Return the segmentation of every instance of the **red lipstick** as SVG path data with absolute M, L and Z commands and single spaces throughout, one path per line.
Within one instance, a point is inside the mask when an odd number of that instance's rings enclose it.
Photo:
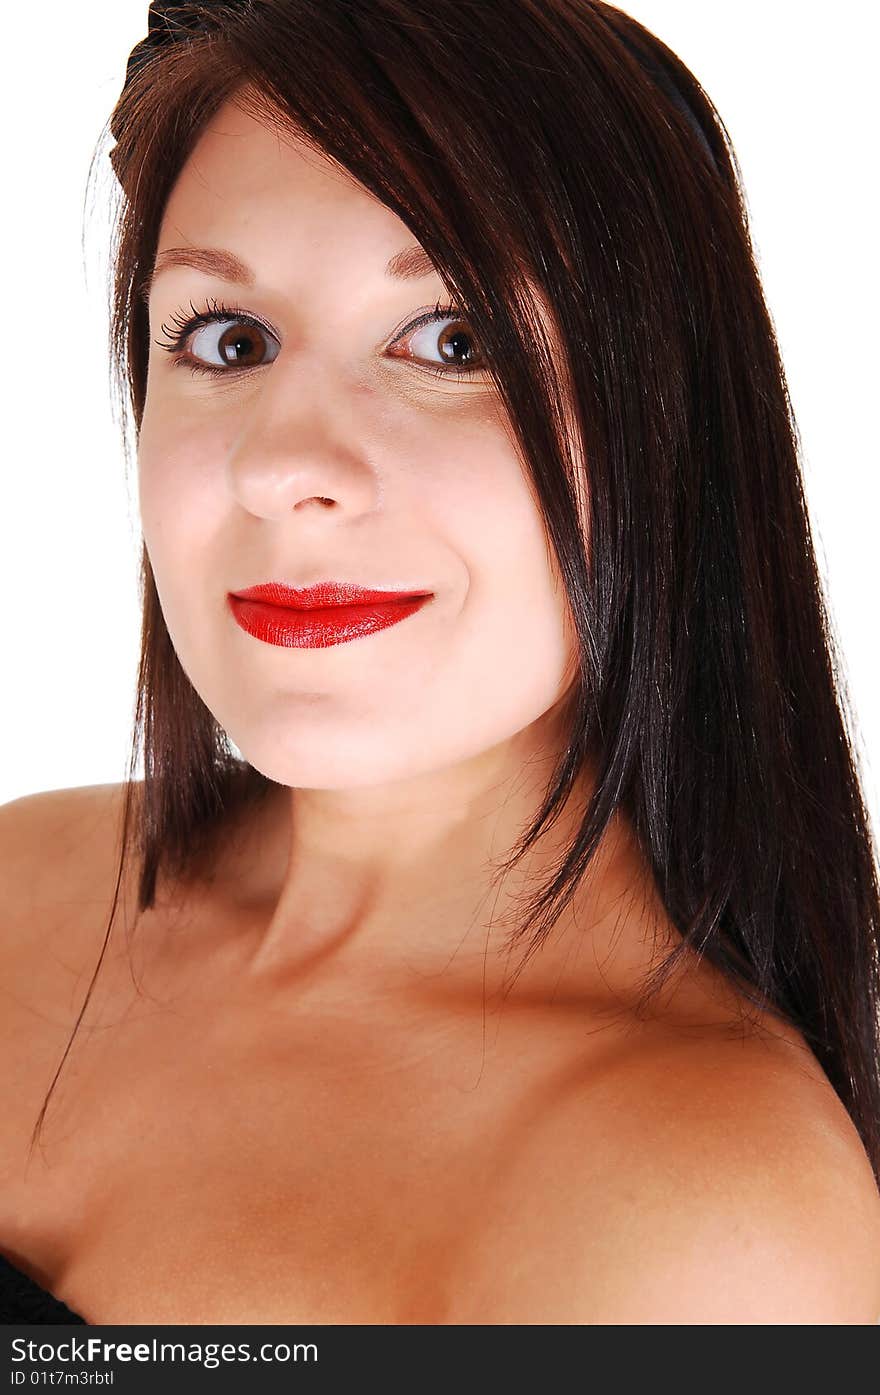
M 321 583 L 305 588 L 293 588 L 279 582 L 270 582 L 229 594 L 228 601 L 235 620 L 248 633 L 265 642 L 285 647 L 326 647 L 370 634 L 399 622 L 419 609 L 433 593 L 422 591 L 418 592 L 375 590 L 344 582 Z

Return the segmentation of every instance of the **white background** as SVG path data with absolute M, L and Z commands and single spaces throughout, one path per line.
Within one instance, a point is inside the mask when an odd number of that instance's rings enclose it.
M 147 0 L 57 1 L 41 9 L 39 27 L 23 3 L 4 11 L 5 52 L 22 57 L 7 65 L 4 164 L 6 170 L 3 505 L 0 521 L 0 584 L 4 600 L 4 672 L 0 692 L 0 803 L 36 790 L 120 780 L 125 776 L 139 635 L 136 578 L 138 527 L 135 480 L 125 480 L 121 440 L 109 396 L 107 260 L 112 184 L 105 151 L 96 204 L 84 207 L 90 159 L 120 90 L 129 49 L 146 32 Z M 789 0 L 631 0 L 620 5 L 664 40 L 693 70 L 721 112 L 740 159 L 765 289 L 778 332 L 804 448 L 807 494 L 855 714 L 865 788 L 876 822 L 880 811 L 880 667 L 876 658 L 878 571 L 875 526 L 880 494 L 875 426 L 878 306 L 872 209 L 877 131 L 873 105 L 878 10 L 872 0 L 851 1 L 830 21 L 827 5 Z

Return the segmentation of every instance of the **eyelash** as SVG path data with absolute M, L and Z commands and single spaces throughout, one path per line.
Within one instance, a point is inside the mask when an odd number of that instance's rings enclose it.
M 207 310 L 199 312 L 190 300 L 191 317 L 179 311 L 170 317 L 170 325 L 163 323 L 159 329 L 171 342 L 153 341 L 161 348 L 173 356 L 174 366 L 186 365 L 193 374 L 203 374 L 215 377 L 229 376 L 248 371 L 247 367 L 238 369 L 234 366 L 227 368 L 202 363 L 183 349 L 186 341 L 195 331 L 211 323 L 227 320 L 254 327 L 274 338 L 278 338 L 266 325 L 243 309 L 210 299 Z M 434 307 L 408 324 L 392 342 L 397 343 L 428 323 L 447 318 L 463 318 L 457 305 L 438 301 Z M 463 376 L 480 371 L 484 365 L 458 367 L 434 365 L 416 361 L 418 367 L 438 377 Z

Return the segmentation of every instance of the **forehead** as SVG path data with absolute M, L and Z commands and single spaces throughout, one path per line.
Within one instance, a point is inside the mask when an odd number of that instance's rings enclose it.
M 274 267 L 282 256 L 287 265 L 297 257 L 332 266 L 336 273 L 352 263 L 376 262 L 381 272 L 390 257 L 414 239 L 402 221 L 351 175 L 293 133 L 245 111 L 230 98 L 204 127 L 169 196 L 160 228 L 158 250 L 183 244 L 228 248 L 256 266 Z

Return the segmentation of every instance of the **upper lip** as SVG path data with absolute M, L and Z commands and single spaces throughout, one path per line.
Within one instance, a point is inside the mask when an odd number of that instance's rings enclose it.
M 283 607 L 306 610 L 333 606 L 352 605 L 401 600 L 433 594 L 421 588 L 401 590 L 379 590 L 348 582 L 334 581 L 321 582 L 302 588 L 292 587 L 282 582 L 272 581 L 230 593 L 237 598 L 258 601 Z

